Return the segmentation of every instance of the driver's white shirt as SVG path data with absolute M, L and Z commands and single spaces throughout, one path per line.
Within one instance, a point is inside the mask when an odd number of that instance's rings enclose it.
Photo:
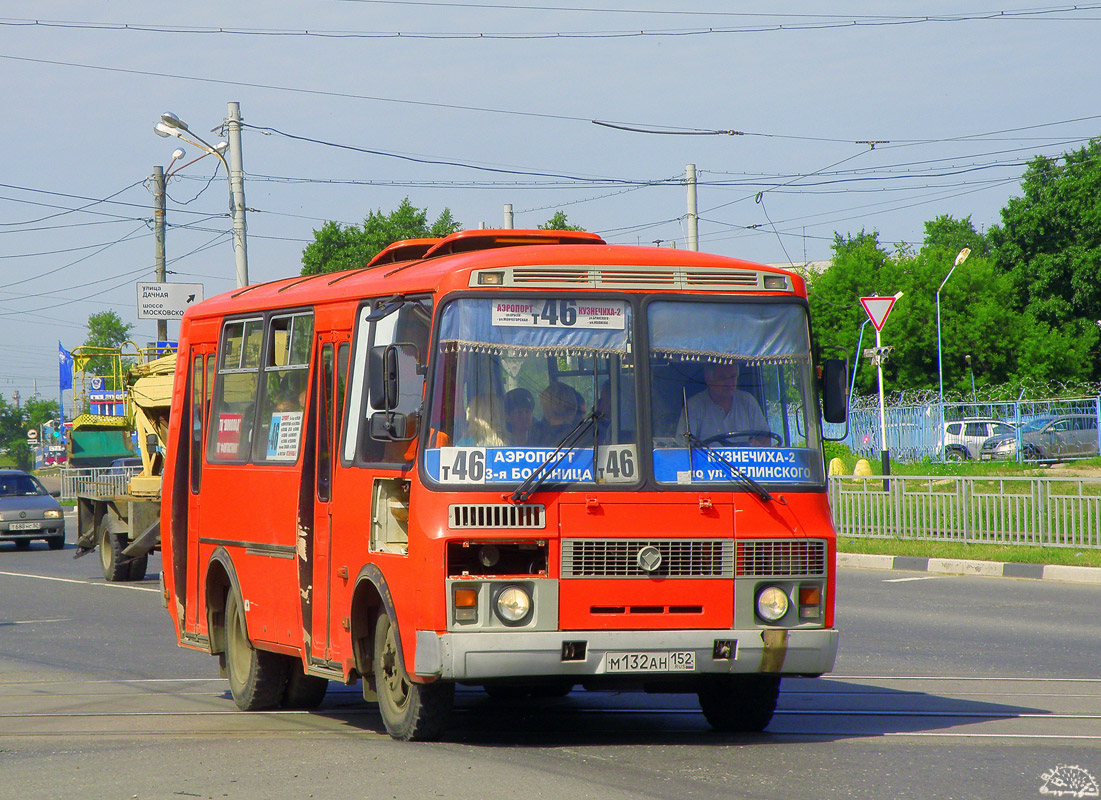
M 693 435 L 701 440 L 727 432 L 750 431 L 769 431 L 769 426 L 754 396 L 744 390 L 736 390 L 729 411 L 725 413 L 722 408 L 712 400 L 707 390 L 705 389 L 687 400 L 688 415 Z M 678 439 L 685 433 L 685 422 L 683 412 L 678 421 L 676 434 Z

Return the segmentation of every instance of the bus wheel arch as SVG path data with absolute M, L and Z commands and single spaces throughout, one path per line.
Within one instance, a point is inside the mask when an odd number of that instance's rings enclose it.
M 219 547 L 212 553 L 207 569 L 205 584 L 207 627 L 211 655 L 219 655 L 220 666 L 224 674 L 225 666 L 226 638 L 226 610 L 229 594 L 235 592 L 240 597 L 240 586 L 232 561 L 227 551 L 223 547 Z
M 374 675 L 372 665 L 374 643 L 373 639 L 378 618 L 383 611 L 392 619 L 396 619 L 392 597 L 381 570 L 372 563 L 362 569 L 357 577 L 350 613 L 350 631 L 352 642 L 356 675 L 364 681 L 364 697 L 368 699 L 368 691 L 375 692 Z

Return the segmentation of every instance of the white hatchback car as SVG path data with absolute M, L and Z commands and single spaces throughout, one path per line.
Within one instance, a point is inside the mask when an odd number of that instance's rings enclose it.
M 1014 424 L 994 419 L 967 419 L 956 421 L 946 422 L 941 442 L 941 449 L 947 461 L 978 460 L 983 443 L 992 436 L 1013 435 L 1015 430 Z

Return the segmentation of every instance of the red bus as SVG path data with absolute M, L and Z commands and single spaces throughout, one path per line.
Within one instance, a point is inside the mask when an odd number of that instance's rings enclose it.
M 498 230 L 395 243 L 362 269 L 251 285 L 190 307 L 182 320 L 162 500 L 163 587 L 180 645 L 216 655 L 241 710 L 317 707 L 330 680 L 362 684 L 395 739 L 432 739 L 444 731 L 456 684 L 483 686 L 492 696 L 610 686 L 697 693 L 707 721 L 720 730 L 761 730 L 772 718 L 782 675 L 819 675 L 833 668 L 838 635 L 833 623 L 835 538 L 826 492 L 822 423 L 845 421 L 845 361 L 813 361 L 804 281 L 795 273 L 723 257 L 671 249 L 613 246 L 582 232 Z

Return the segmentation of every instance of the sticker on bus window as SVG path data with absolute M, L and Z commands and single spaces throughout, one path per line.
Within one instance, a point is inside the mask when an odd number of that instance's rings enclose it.
M 623 330 L 626 324 L 627 306 L 626 301 L 598 300 L 581 300 L 549 298 L 526 300 L 497 300 L 493 302 L 491 322 L 493 326 L 516 327 L 593 329 Z
M 711 453 L 701 448 L 693 448 L 690 468 L 688 448 L 654 449 L 653 454 L 655 480 L 664 483 L 684 484 L 713 482 L 729 483 L 738 481 L 729 464 L 752 479 L 762 483 L 811 483 L 820 481 L 819 470 L 815 468 L 816 452 L 804 449 L 759 447 L 755 448 L 712 448 Z
M 554 454 L 554 448 L 502 447 L 446 447 L 426 450 L 425 465 L 427 473 L 435 482 L 464 485 L 515 484 L 525 480 Z M 628 484 L 638 480 L 638 462 L 635 444 L 598 446 L 595 472 L 594 476 L 592 448 L 575 448 L 561 453 L 561 458 L 548 474 L 546 480 L 550 483 L 575 483 Z
M 303 411 L 294 412 L 277 412 L 272 414 L 269 430 L 267 453 L 266 458 L 270 461 L 293 461 L 297 458 L 299 442 L 302 430 Z
M 223 413 L 219 415 L 215 447 L 215 455 L 219 458 L 233 458 L 237 457 L 240 445 L 241 437 L 242 415 L 238 414 Z

